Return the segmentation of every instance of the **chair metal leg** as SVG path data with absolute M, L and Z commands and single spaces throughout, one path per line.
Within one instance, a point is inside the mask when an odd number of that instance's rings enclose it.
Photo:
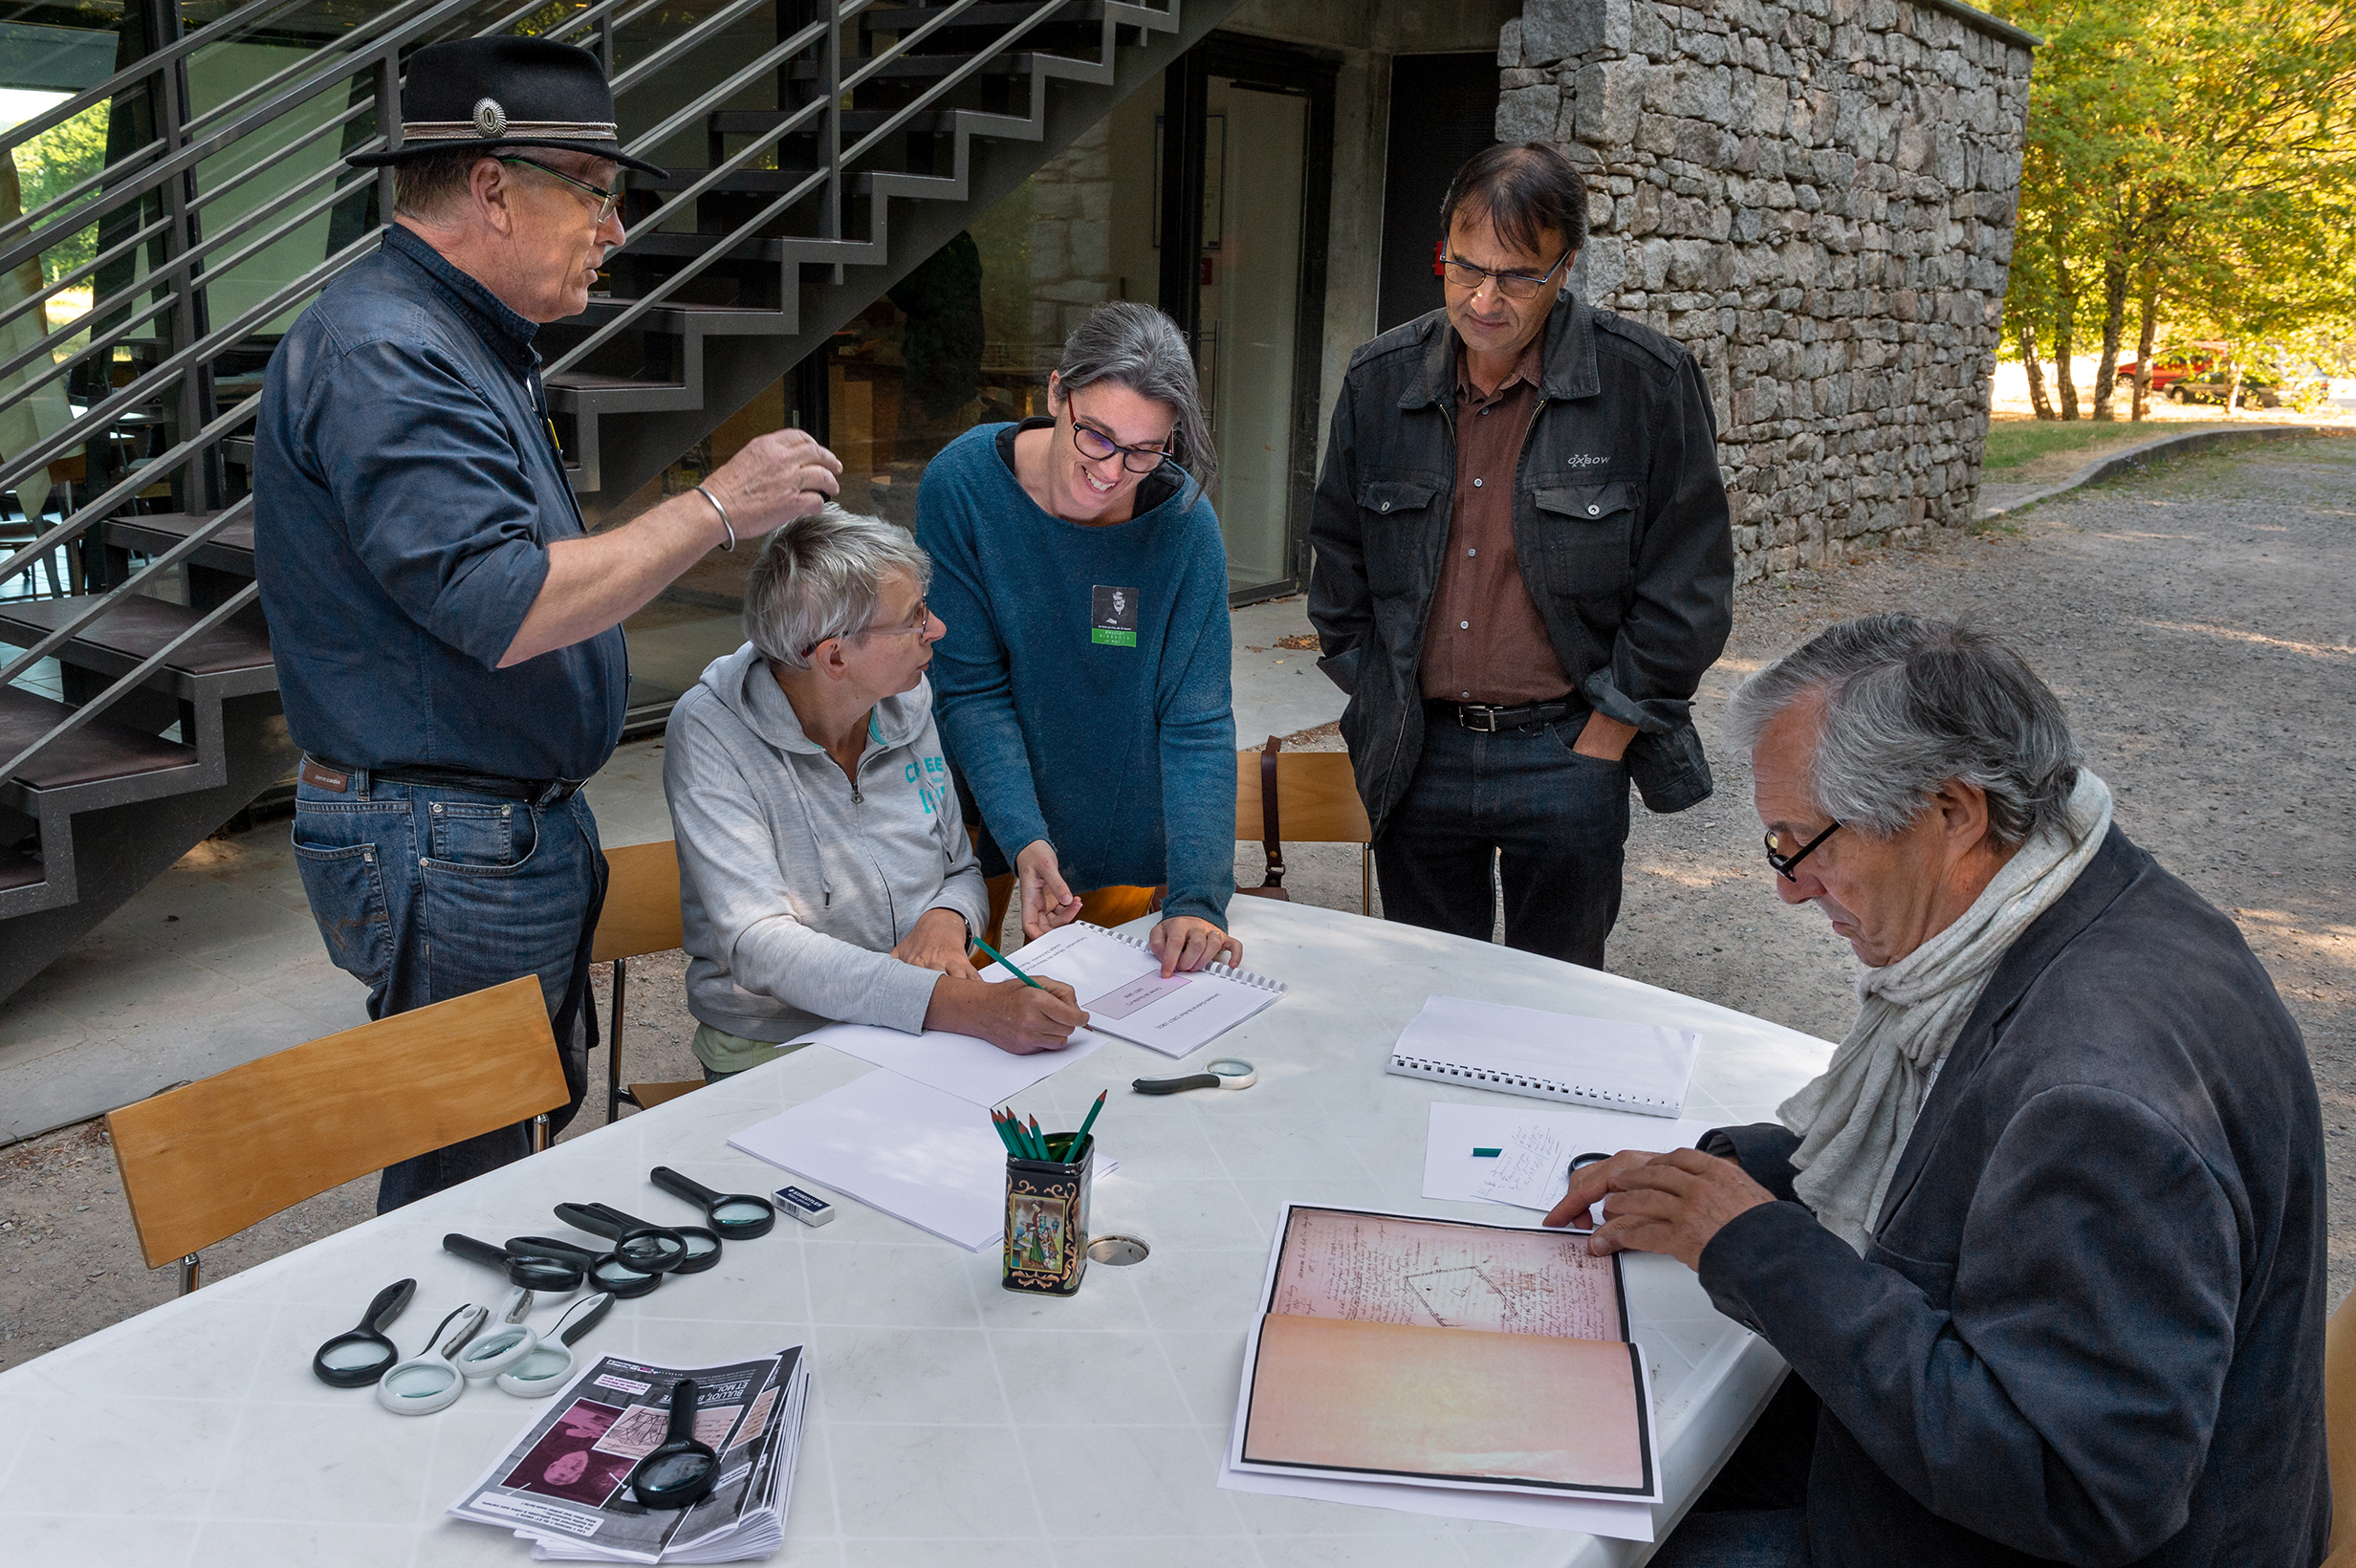
M 613 962 L 613 980 L 610 1009 L 609 1033 L 608 1125 L 618 1121 L 622 1096 L 622 1024 L 626 980 L 626 961 L 618 957 Z
M 1371 916 L 1371 874 L 1372 864 L 1370 844 L 1362 848 L 1362 914 Z
M 191 1293 L 201 1285 L 201 1266 L 199 1254 L 193 1252 L 184 1256 L 179 1262 L 179 1294 L 185 1296 Z
M 544 1152 L 552 1144 L 551 1121 L 548 1113 L 542 1112 L 533 1118 L 533 1153 Z

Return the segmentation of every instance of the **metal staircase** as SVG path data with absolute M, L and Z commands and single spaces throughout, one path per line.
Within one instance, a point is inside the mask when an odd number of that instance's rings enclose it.
M 346 268 L 375 250 L 393 196 L 390 172 L 350 170 L 344 155 L 397 142 L 400 63 L 420 45 L 454 36 L 527 32 L 596 49 L 614 81 L 625 145 L 675 173 L 633 187 L 623 213 L 631 232 L 584 316 L 542 329 L 552 403 L 584 510 L 597 524 L 1213 26 L 1236 0 L 542 0 L 521 7 L 470 0 L 226 0 L 217 18 L 184 33 L 174 0 L 135 0 L 152 45 L 110 77 L 0 137 L 8 154 L 108 107 L 105 165 L 0 223 L 0 428 L 15 446 L 0 463 L 0 490 L 18 497 L 49 478 L 56 504 L 0 515 L 0 585 L 48 577 L 58 597 L 0 599 L 0 1000 L 293 766 L 253 577 L 250 434 L 269 351 L 292 316 Z M 95 303 L 76 320 L 55 308 L 87 287 Z

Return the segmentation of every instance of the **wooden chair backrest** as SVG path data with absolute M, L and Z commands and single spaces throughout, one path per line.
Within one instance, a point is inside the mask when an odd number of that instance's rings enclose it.
M 593 942 L 592 961 L 600 963 L 679 948 L 683 944 L 680 882 L 674 839 L 606 850 L 609 874 L 607 892 Z
M 1342 752 L 1282 751 L 1277 756 L 1277 785 L 1281 835 L 1285 842 L 1371 842 L 1371 824 L 1357 789 L 1348 755 Z M 1260 843 L 1264 833 L 1261 801 L 1261 751 L 1255 750 L 1237 752 L 1236 838 Z
M 2324 1368 L 2326 1409 L 2327 1460 L 2334 1501 L 2327 1556 L 2322 1568 L 2356 1568 L 2356 1293 L 2350 1293 L 2327 1322 Z
M 298 1202 L 404 1159 L 519 1122 L 567 1102 L 568 1093 L 538 979 L 526 977 L 301 1044 L 114 1111 L 106 1120 L 143 1253 L 151 1269 L 193 1253 Z

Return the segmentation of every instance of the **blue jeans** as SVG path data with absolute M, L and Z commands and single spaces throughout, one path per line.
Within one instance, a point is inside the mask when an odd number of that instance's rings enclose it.
M 1490 734 L 1465 730 L 1446 708 L 1429 712 L 1423 751 L 1407 793 L 1393 810 L 1373 846 L 1386 919 L 1486 942 L 1493 934 L 1497 911 L 1492 862 L 1502 889 L 1506 945 L 1600 969 L 1620 904 L 1625 843 L 1629 827 L 1628 776 L 1624 764 L 1577 754 L 1571 748 L 1587 717 L 1582 711 L 1556 725 Z
M 591 941 L 604 892 L 606 869 L 593 816 L 582 795 L 550 805 L 461 790 L 374 781 L 366 770 L 351 770 L 344 794 L 298 781 L 293 845 L 309 903 L 332 959 L 369 987 L 368 1013 L 374 1020 L 533 974 L 540 980 L 572 1098 L 551 1120 L 562 1127 L 586 1094 L 585 1049 L 596 1029 L 588 999 Z M 529 1123 L 518 1123 L 398 1163 L 383 1171 L 377 1204 L 381 1214 L 520 1158 L 530 1150 Z

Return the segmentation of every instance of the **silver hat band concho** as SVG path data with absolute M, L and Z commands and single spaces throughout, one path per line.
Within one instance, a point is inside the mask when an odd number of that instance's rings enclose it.
M 618 126 L 614 122 L 502 121 L 496 129 L 487 129 L 473 120 L 455 121 L 414 121 L 402 125 L 404 142 L 447 140 L 517 139 L 541 139 L 616 142 Z

